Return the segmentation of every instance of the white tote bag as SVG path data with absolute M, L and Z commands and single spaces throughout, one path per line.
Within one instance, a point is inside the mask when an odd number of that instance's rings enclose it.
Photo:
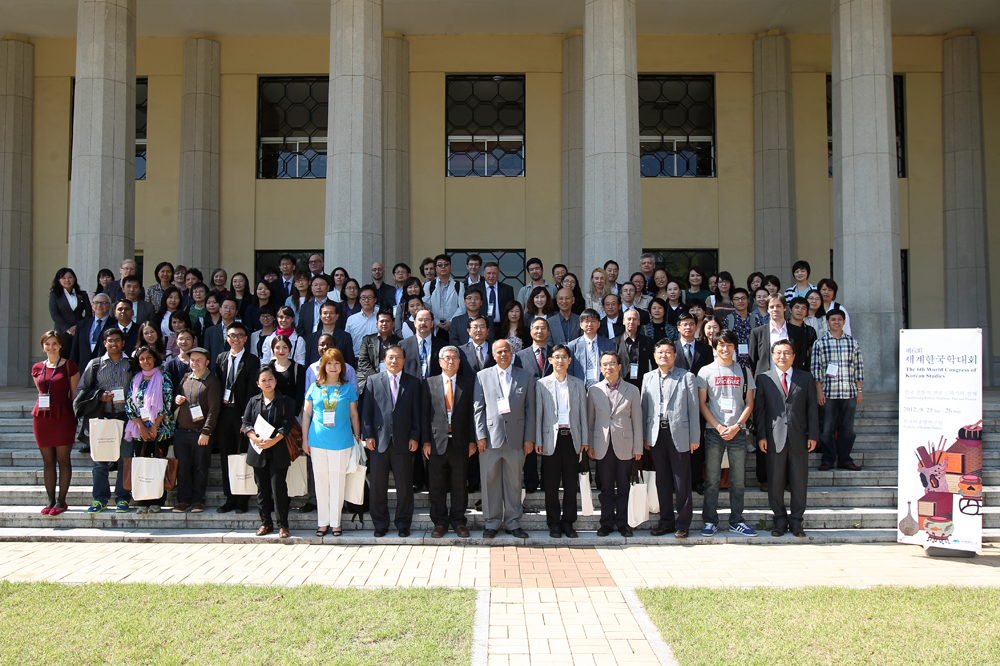
M 89 425 L 91 457 L 94 462 L 114 462 L 119 460 L 120 450 L 124 427 L 124 423 L 116 419 L 89 419 Z
M 255 481 L 253 468 L 248 465 L 246 461 L 248 454 L 228 455 L 228 468 L 231 491 L 233 495 L 257 495 L 257 486 Z
M 594 516 L 594 507 L 590 481 L 590 473 L 579 473 L 579 481 L 581 501 L 582 506 L 581 515 L 586 516 Z
M 641 524 L 647 521 L 649 516 L 647 493 L 647 486 L 643 483 L 632 483 L 630 487 L 628 505 L 628 524 L 633 528 L 637 528 Z
M 131 474 L 132 496 L 134 500 L 159 500 L 164 494 L 164 480 L 168 462 L 165 458 L 132 457 L 131 462 Z
M 299 456 L 290 466 L 287 471 L 286 475 L 287 495 L 290 497 L 299 497 L 308 495 L 308 477 L 307 456 Z
M 646 486 L 648 511 L 651 513 L 659 513 L 660 509 L 658 495 L 656 487 L 656 471 L 642 471 L 644 485 Z
M 345 484 L 344 501 L 356 505 L 362 505 L 364 501 L 364 492 L 365 488 L 367 467 L 363 465 L 358 465 L 354 471 L 345 475 Z

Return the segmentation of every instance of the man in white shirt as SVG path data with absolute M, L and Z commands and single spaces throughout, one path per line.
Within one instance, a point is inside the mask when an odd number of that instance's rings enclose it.
M 432 311 L 436 325 L 436 329 L 443 342 L 447 343 L 452 319 L 464 312 L 464 298 L 465 288 L 463 284 L 453 280 L 451 276 L 451 257 L 446 254 L 439 254 L 435 259 L 435 266 L 437 273 L 436 279 L 427 283 L 424 287 L 424 303 Z
M 366 285 L 360 290 L 359 299 L 362 309 L 347 319 L 345 330 L 351 337 L 354 355 L 356 357 L 360 350 L 361 342 L 364 336 L 377 332 L 377 326 L 376 303 L 377 295 L 373 287 Z
M 616 294 L 608 294 L 602 301 L 605 316 L 601 321 L 601 326 L 599 334 L 610 339 L 613 339 L 624 332 L 624 325 L 621 320 L 621 302 L 620 297 Z
M 483 269 L 484 282 L 477 287 L 483 294 L 483 312 L 493 326 L 501 320 L 503 311 L 508 302 L 514 299 L 513 288 L 499 281 L 499 266 L 494 262 L 488 262 Z
M 544 287 L 549 292 L 550 297 L 554 298 L 556 293 L 556 288 L 548 283 L 544 278 L 544 274 L 543 265 L 540 259 L 533 257 L 526 262 L 526 270 L 530 278 L 529 283 L 523 286 L 519 291 L 516 299 L 522 306 L 527 307 L 527 302 L 534 290 L 539 287 Z
M 620 271 L 619 264 L 613 260 L 608 260 L 604 265 L 604 269 L 607 274 L 608 282 L 611 287 L 611 293 L 618 294 L 620 293 L 620 286 L 617 281 Z
M 467 256 L 466 265 L 468 275 L 465 281 L 465 286 L 468 287 L 478 284 L 482 281 L 482 276 L 480 275 L 480 271 L 482 264 L 482 258 L 477 254 L 471 254 Z
M 609 351 L 614 351 L 615 345 L 611 339 L 598 335 L 600 321 L 598 313 L 594 310 L 587 308 L 580 316 L 580 325 L 583 335 L 571 341 L 567 345 L 571 351 L 573 359 L 569 370 L 572 375 L 585 381 L 588 388 L 602 379 L 600 371 L 600 355 Z

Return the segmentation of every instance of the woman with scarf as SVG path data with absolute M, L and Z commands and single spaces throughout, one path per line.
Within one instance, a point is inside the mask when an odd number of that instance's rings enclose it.
M 274 332 L 266 337 L 261 345 L 262 354 L 260 360 L 262 365 L 271 362 L 273 357 L 272 345 L 277 336 L 283 336 L 287 338 L 290 349 L 288 357 L 299 365 L 305 365 L 306 347 L 305 340 L 300 337 L 295 330 L 295 324 L 294 313 L 289 306 L 283 306 L 278 309 L 276 318 L 277 326 Z
M 125 440 L 133 444 L 133 457 L 165 457 L 175 431 L 175 424 L 172 408 L 174 396 L 173 383 L 169 375 L 161 371 L 162 358 L 152 346 L 144 345 L 138 348 L 134 355 L 139 368 L 132 381 L 126 399 L 126 415 L 128 419 L 124 433 Z M 164 497 L 154 500 L 142 500 L 137 502 L 139 514 L 160 513 Z

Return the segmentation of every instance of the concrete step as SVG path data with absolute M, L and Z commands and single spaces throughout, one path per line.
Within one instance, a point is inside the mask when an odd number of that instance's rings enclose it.
M 29 418 L 8 418 L 0 417 L 0 433 L 32 433 L 32 419 L 29 414 Z

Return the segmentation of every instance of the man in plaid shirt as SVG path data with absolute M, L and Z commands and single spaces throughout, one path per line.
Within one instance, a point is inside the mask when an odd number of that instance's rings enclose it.
M 854 338 L 843 331 L 846 315 L 838 308 L 833 308 L 826 313 L 828 330 L 813 346 L 811 372 L 816 379 L 818 403 L 821 409 L 822 424 L 820 438 L 821 464 L 818 469 L 822 471 L 830 470 L 835 465 L 842 469 L 860 471 L 861 467 L 852 462 L 851 453 L 855 439 L 854 422 L 856 407 L 862 400 L 863 362 L 859 344 Z

